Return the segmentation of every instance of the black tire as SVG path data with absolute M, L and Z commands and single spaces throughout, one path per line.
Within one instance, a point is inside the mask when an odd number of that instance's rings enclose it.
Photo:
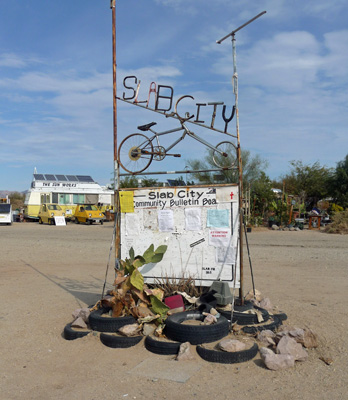
M 102 314 L 108 313 L 108 309 L 104 308 L 100 309 L 92 312 L 89 317 L 89 324 L 91 329 L 100 332 L 116 332 L 125 325 L 132 324 L 137 321 L 131 316 L 119 317 L 114 318 L 110 317 L 103 317 Z
M 164 341 L 158 340 L 155 338 L 151 336 L 146 336 L 145 341 L 145 348 L 149 351 L 156 354 L 167 355 L 175 355 L 179 353 L 180 345 L 180 343 L 176 342 Z
M 151 163 L 153 159 L 153 147 L 152 143 L 148 138 L 148 137 L 142 134 L 135 133 L 130 135 L 124 139 L 121 143 L 119 147 L 118 153 L 118 157 L 119 163 L 124 170 L 133 174 L 141 172 L 148 168 Z
M 241 312 L 235 311 L 233 313 L 232 323 L 237 322 L 239 326 L 240 325 L 244 325 L 259 324 L 259 322 L 256 314 L 249 314 Z M 263 322 L 264 322 L 268 321 L 270 316 L 267 310 L 254 306 L 254 308 L 260 310 L 263 317 Z M 230 320 L 231 316 L 231 312 L 229 311 L 221 311 L 220 314 L 222 315 L 229 320 Z
M 71 327 L 71 322 L 64 327 L 63 335 L 66 340 L 74 340 L 78 338 L 81 338 L 91 333 L 91 330 L 81 331 L 83 330 L 76 330 Z
M 272 315 L 278 318 L 282 321 L 283 321 L 287 320 L 288 316 L 287 318 L 287 314 L 282 312 L 283 313 L 274 314 Z
M 103 221 L 101 219 L 100 224 L 103 225 Z
M 181 323 L 187 320 L 198 320 L 203 321 L 205 317 L 201 312 L 195 311 L 190 311 L 186 312 L 182 312 L 173 314 L 166 319 L 166 324 L 164 332 L 169 339 L 180 342 L 189 342 L 192 344 L 210 343 L 220 339 L 228 335 L 229 331 L 229 323 L 227 319 L 222 316 L 218 318 L 217 323 L 210 325 L 187 325 Z
M 77 225 L 78 224 L 80 223 L 77 217 L 76 216 L 74 221 Z
M 246 326 L 242 328 L 242 331 L 245 333 L 251 334 L 255 334 L 264 330 L 268 330 L 275 331 L 281 324 L 282 326 L 282 320 L 275 316 L 273 316 L 273 321 L 268 324 L 256 326 Z
M 50 218 L 48 221 L 49 225 L 55 225 L 55 223 L 54 219 Z
M 251 309 L 254 308 L 254 304 L 250 301 L 244 301 L 244 303 L 242 306 L 239 298 L 237 299 L 235 299 L 234 307 L 234 311 L 239 312 L 243 312 Z M 230 314 L 232 314 L 228 311 L 223 311 L 218 309 L 220 308 L 217 308 L 217 311 L 221 313 L 221 312 L 224 313 L 223 315 L 228 319 L 230 319 Z M 227 318 L 226 316 L 228 314 L 229 314 Z M 225 314 L 226 313 L 226 315 Z
M 114 335 L 103 333 L 100 334 L 100 339 L 103 344 L 108 347 L 115 348 L 128 348 L 133 346 L 140 342 L 142 340 L 143 336 L 137 336 L 129 337 L 118 335 Z
M 200 357 L 207 361 L 211 362 L 229 364 L 246 362 L 254 358 L 258 351 L 258 346 L 255 342 L 254 345 L 249 349 L 241 351 L 235 352 L 228 352 L 217 350 L 212 350 L 199 346 L 198 345 L 196 349 Z

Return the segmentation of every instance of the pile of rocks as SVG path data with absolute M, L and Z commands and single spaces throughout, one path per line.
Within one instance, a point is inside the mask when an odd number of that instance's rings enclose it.
M 274 370 L 287 369 L 285 368 L 293 367 L 296 361 L 305 361 L 308 357 L 307 349 L 318 347 L 318 340 L 316 335 L 311 329 L 303 329 L 285 326 L 281 326 L 277 333 L 267 330 L 262 331 L 258 334 L 257 339 L 261 343 L 260 353 L 261 357 L 267 368 Z
M 278 225 L 274 224 L 274 226 L 273 224 L 271 228 L 272 230 L 285 231 L 300 231 L 302 230 L 298 227 L 291 226 L 289 227 L 279 227 Z

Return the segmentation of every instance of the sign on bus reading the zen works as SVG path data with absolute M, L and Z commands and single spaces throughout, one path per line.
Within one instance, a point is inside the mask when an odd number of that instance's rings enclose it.
M 176 207 L 203 206 L 212 206 L 217 204 L 216 197 L 216 191 L 214 188 L 192 189 L 165 189 L 161 188 L 161 190 L 143 190 L 134 194 L 134 208 L 160 208 L 160 209 Z

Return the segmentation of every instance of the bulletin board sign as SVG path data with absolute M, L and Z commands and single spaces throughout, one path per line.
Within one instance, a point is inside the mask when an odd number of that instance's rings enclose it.
M 167 250 L 161 262 L 148 264 L 139 269 L 148 284 L 168 279 L 172 281 L 185 277 L 195 279 L 196 285 L 209 287 L 216 280 L 221 280 L 229 283 L 230 287 L 240 288 L 239 231 L 239 216 L 238 185 L 216 185 L 210 186 L 170 187 L 153 188 L 119 189 L 121 215 L 121 259 L 128 257 L 130 248 L 133 247 L 135 254 L 142 254 L 153 243 L 155 248 L 161 245 L 168 245 Z

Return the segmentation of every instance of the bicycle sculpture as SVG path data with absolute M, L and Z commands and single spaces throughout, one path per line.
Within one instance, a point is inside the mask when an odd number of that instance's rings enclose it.
M 185 118 L 180 117 L 176 111 L 166 116 L 177 118 L 180 122 L 180 127 L 174 129 L 161 132 L 155 132 L 152 128 L 157 122 L 152 122 L 148 124 L 136 127 L 142 132 L 150 131 L 154 135 L 149 137 L 141 133 L 135 133 L 128 136 L 121 142 L 118 152 L 118 157 L 119 163 L 124 170 L 132 174 L 140 173 L 149 167 L 153 160 L 158 161 L 163 160 L 166 156 L 181 157 L 181 154 L 173 154 L 168 152 L 184 139 L 186 135 L 201 143 L 212 150 L 213 161 L 218 168 L 231 168 L 236 162 L 236 157 L 232 154 L 236 151 L 236 147 L 232 142 L 224 141 L 215 146 L 209 143 L 188 129 L 184 122 L 194 117 L 189 115 Z M 175 141 L 166 148 L 160 144 L 160 136 L 180 131 L 184 133 Z

